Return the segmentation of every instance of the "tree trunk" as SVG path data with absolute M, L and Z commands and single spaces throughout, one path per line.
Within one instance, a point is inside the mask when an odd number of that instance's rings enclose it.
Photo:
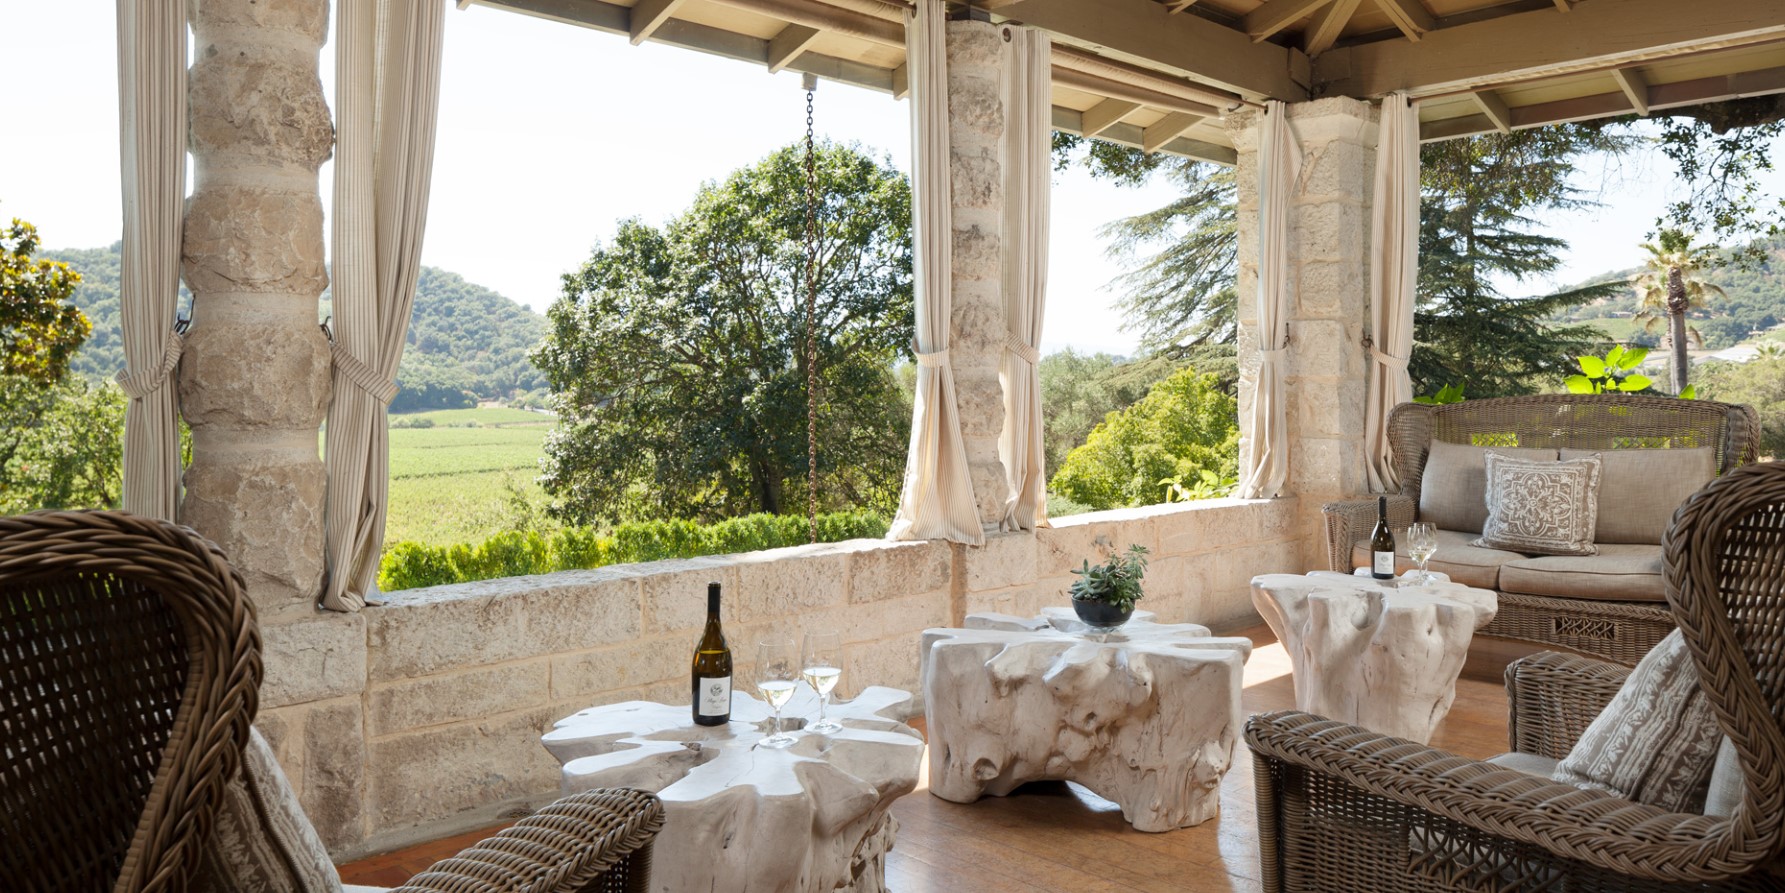
M 1675 395 L 1683 393 L 1688 383 L 1689 359 L 1687 351 L 1687 338 L 1685 318 L 1687 302 L 1681 271 L 1678 267 L 1670 267 L 1668 274 L 1668 294 L 1667 307 L 1669 315 L 1669 336 L 1671 341 L 1672 369 L 1672 390 Z
M 759 459 L 752 462 L 759 505 L 759 511 L 777 515 L 782 513 L 783 491 L 783 483 L 782 476 L 770 462 Z

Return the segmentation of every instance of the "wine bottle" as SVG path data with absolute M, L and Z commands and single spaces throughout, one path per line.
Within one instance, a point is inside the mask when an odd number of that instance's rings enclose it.
M 695 651 L 692 668 L 692 705 L 693 719 L 696 724 L 710 726 L 724 725 L 730 721 L 733 661 L 731 652 L 725 640 L 720 619 L 721 583 L 711 581 L 708 588 L 708 614 L 704 631 Z
M 1370 548 L 1372 556 L 1371 576 L 1376 579 L 1386 580 L 1395 578 L 1395 540 L 1388 523 L 1386 496 L 1380 496 L 1379 501 L 1379 518 L 1370 538 Z

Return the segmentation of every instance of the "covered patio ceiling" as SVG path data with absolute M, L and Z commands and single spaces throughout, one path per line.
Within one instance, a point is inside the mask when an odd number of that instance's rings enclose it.
M 1220 118 L 1224 112 L 1270 99 L 1300 101 L 1327 96 L 1376 98 L 1398 90 L 1420 100 L 1421 138 L 1431 140 L 1785 93 L 1785 8 L 1776 0 L 1387 0 L 984 0 L 974 5 L 996 21 L 1019 22 L 1051 31 L 1055 38 L 1053 112 L 1055 129 L 1163 152 L 1231 165 L 1236 153 Z M 906 92 L 903 5 L 895 0 L 460 0 L 459 5 L 495 6 L 626 36 L 635 44 L 656 41 L 902 95 Z

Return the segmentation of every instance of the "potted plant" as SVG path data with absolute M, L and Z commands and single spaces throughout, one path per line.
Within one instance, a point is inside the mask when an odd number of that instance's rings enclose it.
M 1113 554 L 1103 564 L 1093 565 L 1086 559 L 1082 568 L 1071 571 L 1080 577 L 1069 589 L 1074 609 L 1081 621 L 1099 631 L 1114 630 L 1129 620 L 1134 610 L 1135 602 L 1143 597 L 1142 582 L 1147 566 L 1147 548 L 1133 543 L 1125 555 Z

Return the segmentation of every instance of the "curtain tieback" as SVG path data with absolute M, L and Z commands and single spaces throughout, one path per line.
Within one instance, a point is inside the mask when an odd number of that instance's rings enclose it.
M 143 399 L 160 389 L 171 380 L 183 351 L 183 337 L 178 331 L 167 333 L 162 356 L 159 366 L 131 373 L 127 370 L 119 372 L 114 378 L 131 399 Z
M 388 406 L 399 390 L 395 382 L 377 373 L 353 355 L 339 342 L 332 342 L 331 353 L 334 369 L 366 394 L 376 400 L 383 406 Z
M 1005 347 L 1014 355 L 1032 365 L 1038 365 L 1040 358 L 1039 351 L 1026 343 L 1017 335 L 1007 330 L 1005 334 Z
M 1406 369 L 1409 362 L 1408 358 L 1390 355 L 1372 347 L 1370 350 L 1372 358 L 1377 362 L 1389 367 L 1397 369 Z
M 913 343 L 913 351 L 917 364 L 921 367 L 939 368 L 949 366 L 949 353 L 947 349 L 926 353 L 917 349 L 917 345 Z
M 1289 349 L 1287 345 L 1283 347 L 1272 349 L 1260 349 L 1258 352 L 1261 359 L 1268 357 L 1272 358 L 1281 359 L 1287 356 Z

